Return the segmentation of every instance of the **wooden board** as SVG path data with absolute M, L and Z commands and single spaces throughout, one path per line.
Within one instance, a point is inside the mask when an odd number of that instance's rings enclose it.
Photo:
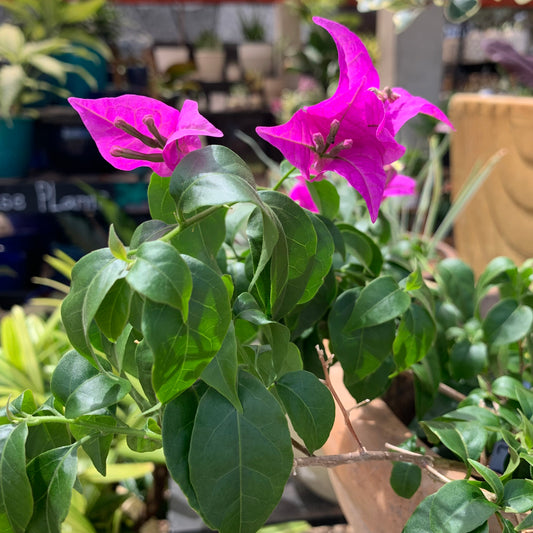
M 501 255 L 510 257 L 519 264 L 533 255 L 533 140 L 533 97 L 522 97 L 467 94 L 457 94 L 452 97 L 449 107 L 449 116 L 456 129 L 452 136 L 450 155 L 452 196 L 454 198 L 476 164 L 481 165 L 500 149 L 504 149 L 508 152 L 498 164 L 466 209 L 458 218 L 454 226 L 454 241 L 459 256 L 472 266 L 478 276 L 490 260 Z

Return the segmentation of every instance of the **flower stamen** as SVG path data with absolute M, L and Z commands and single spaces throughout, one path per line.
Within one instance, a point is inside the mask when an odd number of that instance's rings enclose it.
M 129 135 L 140 140 L 144 144 L 149 147 L 154 148 L 161 148 L 160 143 L 155 139 L 148 136 L 144 134 L 139 131 L 134 127 L 121 118 L 117 118 L 114 122 L 114 126 L 123 131 Z
M 155 124 L 154 119 L 152 115 L 148 115 L 143 118 L 143 122 L 147 127 L 151 134 L 152 134 L 159 144 L 159 147 L 164 148 L 168 139 L 162 135 Z
M 312 134 L 312 137 L 314 145 L 314 148 L 316 152 L 319 156 L 323 155 L 327 149 L 326 141 L 325 141 L 323 136 L 320 132 Z
M 384 87 L 384 89 L 380 90 L 376 88 L 371 88 L 370 90 L 375 93 L 379 100 L 385 102 L 387 101 L 391 103 L 395 101 L 400 98 L 399 94 L 394 92 L 392 88 L 388 87 Z
M 129 149 L 116 146 L 111 149 L 110 154 L 115 157 L 121 157 L 129 159 L 150 161 L 151 162 L 164 162 L 163 155 L 160 153 L 145 153 L 139 152 Z
M 353 145 L 353 139 L 345 139 L 340 143 L 332 147 L 325 155 L 327 157 L 334 158 L 338 156 L 338 155 L 342 150 L 351 148 Z
M 334 119 L 331 124 L 329 133 L 326 139 L 326 142 L 327 146 L 334 144 L 336 136 L 339 130 L 340 125 L 340 121 L 338 119 Z

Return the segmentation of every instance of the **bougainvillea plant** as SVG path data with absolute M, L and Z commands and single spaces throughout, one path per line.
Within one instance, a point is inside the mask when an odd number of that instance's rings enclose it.
M 361 194 L 374 221 L 387 195 L 412 193 L 413 183 L 390 168 L 405 150 L 394 138 L 402 124 L 420 112 L 450 124 L 439 108 L 400 89 L 384 89 L 361 41 L 341 25 L 322 19 L 314 20 L 332 34 L 339 52 L 340 82 L 333 97 L 297 112 L 286 125 L 258 129 L 258 134 L 280 149 L 285 157 L 279 181 L 270 189 L 258 189 L 246 163 L 228 148 L 216 145 L 201 147 L 199 136 L 219 137 L 222 133 L 201 116 L 195 103 L 187 100 L 180 111 L 145 97 L 131 95 L 93 100 L 70 99 L 105 158 L 120 170 L 148 166 L 153 170 L 147 194 L 151 219 L 139 225 L 129 243 L 123 243 L 111 226 L 108 247 L 88 253 L 73 268 L 71 289 L 62 306 L 62 319 L 73 348 L 60 361 L 51 378 L 51 397 L 37 406 L 30 390 L 11 401 L 0 413 L 0 530 L 17 532 L 59 532 L 77 483 L 77 459 L 81 449 L 101 474 L 106 474 L 106 459 L 120 438 L 134 451 L 145 452 L 162 448 L 168 469 L 204 522 L 222 533 L 253 533 L 260 528 L 279 501 L 294 466 L 293 446 L 305 453 L 308 464 L 329 436 L 336 410 L 331 392 L 321 380 L 329 362 L 317 359 L 326 338 L 335 358 L 343 367 L 345 384 L 357 400 L 377 398 L 388 386 L 391 376 L 413 367 L 427 356 L 437 337 L 434 303 L 420 272 L 392 268 L 372 238 L 341 218 L 341 195 L 329 178 L 332 171 Z M 483 498 L 480 489 L 452 486 L 481 509 L 482 525 L 500 506 Z M 308 186 L 307 195 L 296 198 L 303 207 L 279 190 L 284 180 L 296 177 L 297 187 Z M 427 503 L 406 530 L 414 533 L 430 511 Z M 440 425 L 432 425 L 432 434 L 456 443 Z M 394 459 L 421 463 L 418 454 L 396 454 Z M 500 492 L 500 485 L 476 463 L 474 467 Z M 373 452 L 362 448 L 356 452 L 369 457 Z M 289 419 L 297 436 L 290 437 Z M 375 459 L 390 457 L 377 453 Z

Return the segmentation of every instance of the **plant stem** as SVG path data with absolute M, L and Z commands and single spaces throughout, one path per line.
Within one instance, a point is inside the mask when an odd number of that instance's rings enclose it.
M 185 220 L 180 221 L 178 226 L 169 232 L 162 236 L 159 240 L 166 242 L 170 241 L 174 237 L 188 227 L 206 218 L 219 209 L 227 206 L 217 205 L 215 206 L 211 206 L 191 217 Z
M 325 357 L 324 351 L 317 344 L 315 348 L 319 357 L 324 373 L 326 385 L 337 403 L 345 421 L 349 433 L 352 437 L 359 448 L 362 455 L 367 453 L 366 449 L 360 440 L 355 431 L 351 422 L 348 414 L 334 388 L 329 375 L 329 364 Z
M 272 188 L 273 192 L 274 191 L 280 190 L 279 189 L 286 179 L 290 178 L 289 177 L 295 169 L 294 165 L 293 167 L 292 167 L 288 170 Z
M 107 434 L 117 434 L 135 436 L 142 438 L 148 438 L 152 440 L 162 440 L 161 436 L 154 433 L 148 434 L 143 430 L 132 428 L 128 426 L 115 426 L 111 427 L 89 422 L 87 420 L 71 419 L 60 416 L 50 416 L 31 416 L 18 419 L 20 421 L 24 421 L 29 427 L 33 426 L 37 426 L 44 423 L 54 423 L 71 424 L 97 430 L 102 433 Z

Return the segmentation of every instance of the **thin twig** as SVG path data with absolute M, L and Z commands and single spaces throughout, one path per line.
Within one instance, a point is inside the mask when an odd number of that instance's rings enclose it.
M 459 402 L 463 401 L 466 397 L 466 396 L 458 391 L 447 385 L 443 383 L 439 383 L 438 387 L 438 391 L 442 394 L 450 398 Z
M 334 388 L 329 375 L 329 363 L 326 359 L 324 352 L 317 343 L 315 348 L 319 357 L 324 373 L 326 385 L 330 391 L 338 405 L 343 416 L 349 433 L 353 438 L 356 444 L 359 448 L 362 454 L 366 454 L 366 450 L 356 433 L 351 422 L 348 414 Z
M 308 457 L 312 457 L 313 455 L 306 447 L 295 439 L 291 438 L 292 446 L 301 452 L 306 456 Z

